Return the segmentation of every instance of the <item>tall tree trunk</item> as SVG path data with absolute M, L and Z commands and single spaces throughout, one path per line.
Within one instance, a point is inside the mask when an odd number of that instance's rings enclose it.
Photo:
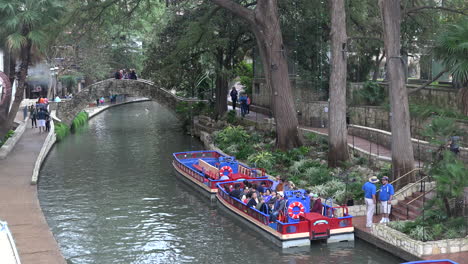
M 415 164 L 411 139 L 408 97 L 405 82 L 404 63 L 400 55 L 401 46 L 400 23 L 401 19 L 400 8 L 400 0 L 379 0 L 383 23 L 385 48 L 387 56 L 387 64 L 389 84 L 389 90 L 391 105 L 392 158 L 392 164 L 393 178 L 396 179 L 414 169 Z M 409 176 L 397 182 L 396 188 L 400 188 L 405 185 L 414 180 L 413 176 Z
M 224 57 L 224 53 L 222 49 L 218 49 L 216 57 L 217 57 L 217 65 L 218 67 L 216 71 L 216 83 L 215 93 L 216 97 L 215 106 L 215 113 L 217 117 L 223 116 L 227 111 L 228 105 L 227 107 L 228 85 L 228 79 L 226 75 L 223 70 L 225 62 Z
M 0 78 L 2 82 L 2 93 L 0 96 L 0 140 L 4 138 L 4 137 L 7 133 L 9 131 L 10 127 L 8 124 L 8 116 L 9 108 L 11 100 L 11 84 L 9 80 L 9 78 L 5 73 L 1 72 L 0 73 Z
M 291 85 L 289 78 L 286 51 L 283 42 L 277 6 L 277 0 L 262 0 L 258 1 L 255 9 L 248 9 L 231 0 L 211 0 L 216 4 L 234 13 L 248 22 L 256 38 L 265 72 L 266 85 L 271 89 L 271 93 L 272 111 L 276 121 L 277 143 L 277 147 L 284 150 L 300 146 L 302 143 L 302 138 L 299 133 L 297 115 L 295 109 L 292 92 Z
M 331 70 L 329 92 L 330 92 L 329 127 L 329 142 L 328 165 L 334 167 L 341 165 L 349 159 L 347 140 L 346 109 L 346 92 L 347 60 L 345 50 L 347 41 L 346 26 L 346 20 L 344 0 L 331 0 Z
M 20 57 L 21 63 L 18 72 L 16 73 L 18 82 L 16 88 L 14 100 L 10 111 L 8 117 L 8 123 L 7 123 L 10 127 L 12 126 L 24 96 L 24 92 L 26 84 L 26 80 L 28 72 L 29 65 L 31 57 L 31 50 L 32 44 L 30 40 L 28 40 L 25 46 L 21 47 Z

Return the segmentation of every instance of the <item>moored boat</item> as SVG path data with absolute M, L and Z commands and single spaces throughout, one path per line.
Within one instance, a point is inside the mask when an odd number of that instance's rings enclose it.
M 173 153 L 173 166 L 176 172 L 176 175 L 182 176 L 181 178 L 186 182 L 196 186 L 201 190 L 202 194 L 214 199 L 218 189 L 216 184 L 225 181 L 252 179 L 267 179 L 268 177 L 263 169 L 251 168 L 248 166 L 237 161 L 235 157 L 226 156 L 216 151 L 192 151 L 188 152 L 183 152 Z
M 402 264 L 423 264 L 421 263 L 428 264 L 458 264 L 458 263 L 448 259 L 441 259 L 439 260 L 428 260 L 416 261 L 401 263 Z
M 4 222 L 0 221 L 0 257 L 1 263 L 6 264 L 19 264 L 21 263 L 19 257 L 14 240 L 6 222 Z
M 304 190 L 285 191 L 284 195 L 285 205 L 283 209 L 277 214 L 268 211 L 268 209 L 260 211 L 253 207 L 249 207 L 242 201 L 234 197 L 230 196 L 229 192 L 235 184 L 239 184 L 242 189 L 245 183 L 237 181 L 217 183 L 218 189 L 216 196 L 219 204 L 229 213 L 281 248 L 286 248 L 304 246 L 309 246 L 312 240 L 327 240 L 327 242 L 354 241 L 354 228 L 352 224 L 352 216 L 349 214 L 346 206 L 339 206 L 335 207 L 325 204 L 322 213 L 318 213 L 310 212 L 310 198 Z M 267 188 L 272 185 L 272 181 L 266 180 L 253 179 L 247 181 L 259 186 L 263 181 Z

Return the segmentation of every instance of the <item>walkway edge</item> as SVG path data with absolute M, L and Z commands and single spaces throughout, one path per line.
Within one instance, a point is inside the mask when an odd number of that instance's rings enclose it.
M 51 120 L 50 125 L 50 130 L 44 142 L 40 152 L 34 166 L 31 182 L 32 185 L 36 185 L 38 180 L 39 172 L 43 162 L 52 147 L 56 142 L 55 127 L 54 122 L 55 121 Z M 54 109 L 51 113 L 52 116 L 55 116 L 55 111 Z
M 5 143 L 0 149 L 0 159 L 5 159 L 8 155 L 14 148 L 21 138 L 25 131 L 29 119 L 28 117 L 25 121 L 21 122 L 19 126 L 15 129 L 13 136 L 8 139 Z

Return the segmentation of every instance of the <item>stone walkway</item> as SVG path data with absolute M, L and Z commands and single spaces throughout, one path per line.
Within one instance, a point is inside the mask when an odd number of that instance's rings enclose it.
M 360 149 L 365 151 L 385 158 L 391 161 L 391 150 L 385 147 L 371 142 L 363 138 L 357 137 L 348 134 L 348 144 L 357 149 Z M 245 118 L 246 119 L 257 122 L 262 122 L 269 117 L 263 114 L 251 111 L 250 110 L 250 114 L 246 115 Z M 328 136 L 328 128 L 315 128 L 311 127 L 301 126 L 300 128 L 305 131 L 307 131 L 323 135 Z M 236 110 L 240 117 L 240 110 L 237 106 Z M 229 110 L 232 110 L 232 106 L 228 106 Z
M 47 133 L 39 133 L 37 128 L 32 129 L 29 123 L 25 132 L 10 154 L 4 160 L 0 160 L 0 219 L 7 221 L 16 243 L 21 262 L 24 264 L 45 264 L 66 263 L 60 251 L 56 240 L 51 232 L 42 212 L 37 195 L 37 186 L 31 184 L 31 177 L 35 163 L 47 135 Z

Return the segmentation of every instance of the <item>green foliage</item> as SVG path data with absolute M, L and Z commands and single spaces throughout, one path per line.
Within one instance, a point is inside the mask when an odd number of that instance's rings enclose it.
M 244 92 L 251 96 L 252 94 L 253 74 L 253 64 L 243 61 L 237 65 L 235 70 L 235 74 L 240 78 L 240 83 L 245 87 Z
M 61 141 L 69 134 L 70 130 L 70 129 L 66 124 L 58 122 L 54 124 L 54 129 L 56 136 L 58 142 Z
M 235 110 L 231 110 L 227 113 L 226 120 L 229 124 L 237 124 L 238 122 L 237 118 L 237 114 Z
M 412 102 L 409 106 L 410 113 L 412 117 L 415 117 L 424 120 L 432 116 L 437 117 L 437 116 L 447 118 L 461 119 L 468 120 L 468 117 L 464 115 L 455 109 L 443 107 L 435 105 L 416 102 Z
M 464 218 L 462 217 L 447 219 L 430 219 L 420 217 L 414 221 L 398 221 L 388 223 L 389 227 L 390 227 L 408 235 L 415 240 L 426 241 L 460 238 L 465 237 L 468 233 L 468 224 Z
M 266 151 L 262 151 L 251 155 L 248 158 L 248 162 L 251 164 L 256 167 L 263 168 L 267 170 L 271 170 L 277 161 L 275 159 L 271 152 Z
M 436 182 L 436 188 L 437 198 L 430 201 L 427 206 L 427 209 L 436 211 L 437 212 L 442 212 L 449 217 L 458 216 L 463 212 L 460 207 L 463 202 L 464 188 L 468 186 L 468 169 L 462 161 L 456 157 L 456 155 L 450 151 L 447 150 L 443 152 L 443 158 L 431 165 L 430 174 Z
M 380 105 L 385 101 L 386 97 L 386 95 L 383 88 L 376 82 L 370 81 L 368 81 L 364 83 L 363 89 L 353 91 L 353 101 L 355 101 L 351 104 L 358 105 L 372 105 L 376 106 Z
M 459 129 L 457 128 L 453 119 L 440 117 L 437 117 L 432 119 L 430 124 L 425 128 L 422 134 L 429 139 L 430 142 L 437 145 L 444 145 L 447 143 L 447 139 L 451 136 L 459 134 Z
M 345 190 L 346 187 L 344 182 L 334 179 L 322 184 L 313 186 L 310 190 L 314 193 L 317 193 L 320 197 L 333 198 L 336 203 L 341 204 L 346 203 Z
M 2 140 L 0 140 L 0 147 L 11 137 L 13 136 L 14 132 L 13 130 L 9 130 Z
M 434 49 L 433 47 L 434 54 L 444 65 L 448 69 L 452 76 L 454 81 L 456 81 L 464 85 L 468 84 L 468 18 L 465 17 L 455 24 L 448 25 L 441 33 L 436 40 Z
M 70 93 L 72 90 L 72 88 L 76 86 L 78 82 L 78 76 L 74 75 L 61 75 L 59 79 L 60 81 L 68 90 Z
M 74 118 L 72 122 L 71 129 L 72 132 L 76 132 L 79 128 L 84 126 L 87 124 L 88 118 L 88 113 L 84 111 L 82 111 Z
M 236 145 L 240 145 L 247 144 L 249 140 L 250 136 L 244 129 L 243 127 L 239 126 L 229 126 L 218 132 L 215 136 L 215 143 L 222 149 L 229 147 L 229 146 L 234 144 Z

